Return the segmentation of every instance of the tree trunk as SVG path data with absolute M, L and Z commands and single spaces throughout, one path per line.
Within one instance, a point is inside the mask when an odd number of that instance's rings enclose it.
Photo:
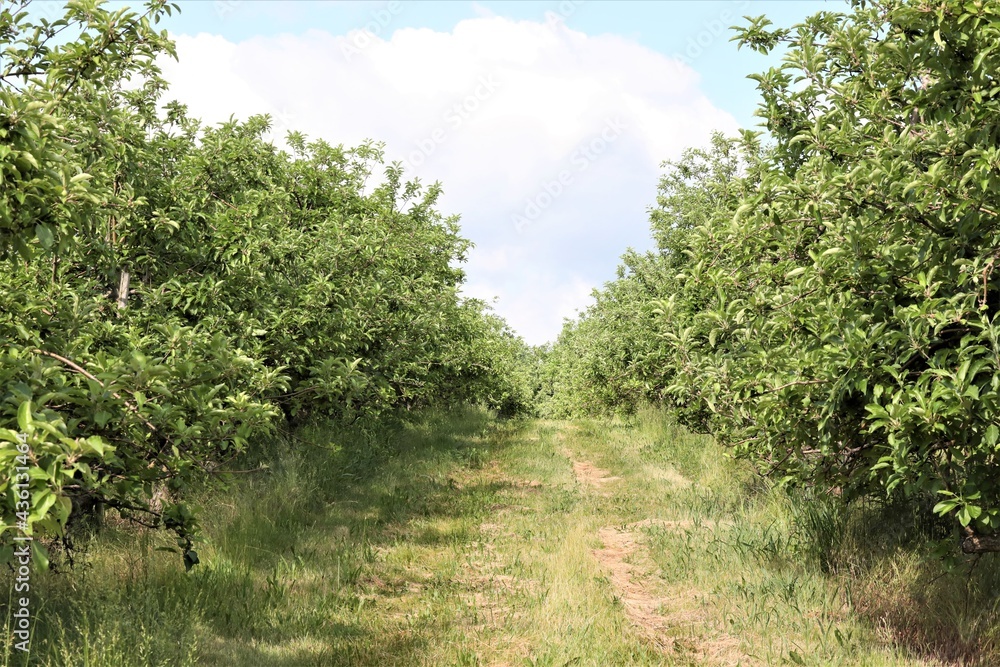
M 1000 535 L 993 535 L 983 536 L 972 534 L 963 538 L 961 545 L 962 551 L 967 554 L 976 554 L 1000 552 Z
M 130 275 L 128 271 L 122 269 L 120 277 L 120 280 L 117 297 L 117 305 L 119 309 L 124 309 L 127 304 L 128 294 L 130 279 Z

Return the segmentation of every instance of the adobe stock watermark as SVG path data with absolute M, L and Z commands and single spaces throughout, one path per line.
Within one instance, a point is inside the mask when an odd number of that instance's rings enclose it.
M 740 13 L 751 5 L 751 0 L 741 0 L 732 2 L 730 6 L 724 9 L 715 17 L 704 22 L 700 31 L 689 37 L 683 53 L 673 53 L 672 59 L 689 67 L 706 52 L 705 51 L 721 37 L 725 35 L 731 25 L 731 21 L 741 15 Z
M 214 0 L 213 6 L 216 16 L 221 20 L 225 20 L 230 15 L 237 10 L 240 6 L 244 4 L 244 0 Z
M 573 185 L 577 174 L 587 171 L 593 163 L 597 161 L 622 134 L 627 127 L 620 117 L 607 119 L 601 131 L 588 141 L 578 146 L 570 155 L 567 161 L 570 168 L 565 168 L 559 171 L 554 178 L 544 181 L 533 196 L 526 198 L 523 209 L 511 215 L 511 221 L 517 233 L 521 233 L 527 225 L 534 222 L 563 194 Z
M 12 633 L 14 637 L 16 650 L 28 653 L 31 636 L 31 601 L 30 597 L 31 583 L 31 548 L 32 538 L 29 532 L 28 519 L 31 509 L 31 501 L 29 467 L 30 451 L 26 434 L 17 434 L 15 465 L 12 486 L 16 502 L 15 509 L 17 534 L 13 538 L 15 543 L 13 568 L 15 576 L 14 591 L 17 595 L 13 601 L 12 618 Z
M 30 3 L 31 14 L 36 15 L 31 18 L 43 18 L 51 22 L 65 18 L 67 10 L 65 1 L 60 0 L 43 0 Z
M 296 117 L 294 113 L 289 111 L 283 107 L 280 111 L 268 112 L 267 114 L 271 121 L 270 128 L 268 132 L 271 138 L 272 143 L 285 139 L 289 133 L 295 129 L 293 123 Z
M 439 146 L 446 142 L 450 131 L 456 130 L 471 119 L 496 92 L 502 86 L 494 73 L 480 76 L 470 92 L 445 110 L 441 116 L 442 124 L 438 125 L 423 138 L 415 142 L 415 148 L 406 155 L 404 162 L 411 169 L 419 167 L 437 150 Z
M 552 29 L 563 26 L 568 20 L 587 0 L 562 0 L 557 6 L 555 10 L 549 10 L 544 13 L 545 22 L 548 27 Z
M 392 0 L 383 7 L 372 11 L 370 15 L 371 20 L 359 29 L 353 31 L 340 40 L 341 53 L 349 63 L 354 56 L 360 54 L 385 32 L 394 20 L 403 10 L 403 3 L 398 0 Z
M 496 74 L 481 75 L 471 92 L 445 110 L 441 118 L 443 122 L 421 139 L 415 142 L 415 148 L 407 154 L 404 161 L 405 165 L 411 169 L 419 167 L 443 144 L 447 141 L 450 131 L 456 130 L 472 118 L 475 113 L 490 99 L 501 86 Z M 545 24 L 549 29 L 554 30 L 562 26 L 587 0 L 562 0 L 554 10 L 546 11 L 544 15 Z

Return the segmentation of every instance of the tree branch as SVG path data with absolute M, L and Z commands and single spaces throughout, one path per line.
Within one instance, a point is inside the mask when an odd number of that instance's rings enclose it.
M 73 370 L 98 383 L 102 388 L 106 389 L 106 385 L 100 380 L 81 366 L 69 359 L 60 355 L 50 352 L 38 349 L 33 349 L 34 353 L 54 359 L 64 364 Z M 111 395 L 116 399 L 122 401 L 126 407 L 136 415 L 151 431 L 156 432 L 156 427 L 144 417 L 136 406 L 125 399 L 115 391 L 111 391 Z

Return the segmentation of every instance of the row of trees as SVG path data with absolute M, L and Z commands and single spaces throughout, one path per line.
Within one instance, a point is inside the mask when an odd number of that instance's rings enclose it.
M 757 77 L 768 137 L 745 131 L 739 139 L 716 137 L 708 149 L 691 151 L 667 166 L 651 221 L 657 252 L 626 255 L 618 279 L 607 285 L 579 321 L 568 323 L 542 368 L 542 407 L 551 414 L 631 409 L 646 400 L 671 406 L 686 424 L 711 434 L 783 481 L 841 489 L 845 498 L 895 495 L 933 499 L 934 513 L 953 516 L 964 533 L 965 551 L 996 550 L 1000 513 L 1000 247 L 1000 6 L 991 2 L 955 0 L 858 0 L 849 14 L 823 12 L 790 29 L 773 29 L 762 16 L 738 31 L 738 43 L 764 53 L 786 47 L 782 64 Z
M 284 151 L 267 142 L 268 117 L 205 128 L 179 104 L 163 102 L 164 83 L 154 62 L 158 55 L 174 53 L 168 36 L 152 27 L 177 7 L 155 0 L 143 12 L 105 10 L 96 0 L 73 0 L 60 20 L 33 19 L 24 5 L 7 5 L 0 13 L 0 404 L 0 562 L 9 558 L 14 535 L 59 536 L 72 513 L 112 506 L 133 519 L 173 529 L 189 566 L 198 559 L 191 546 L 198 522 L 183 500 L 194 484 L 223 469 L 251 438 L 271 433 L 282 421 L 319 417 L 349 418 L 450 400 L 477 400 L 507 414 L 523 410 L 530 399 L 523 344 L 483 303 L 459 297 L 468 242 L 459 236 L 457 222 L 434 209 L 441 190 L 405 180 L 398 165 L 385 165 L 378 144 L 346 149 L 291 133 Z

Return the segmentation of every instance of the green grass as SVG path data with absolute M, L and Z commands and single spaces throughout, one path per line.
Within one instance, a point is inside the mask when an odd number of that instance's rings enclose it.
M 950 572 L 930 555 L 917 521 L 900 508 L 857 507 L 846 513 L 828 501 L 788 495 L 726 458 L 710 439 L 689 434 L 655 411 L 628 422 L 496 421 L 483 412 L 469 409 L 422 414 L 409 423 L 348 429 L 315 426 L 272 444 L 267 470 L 235 475 L 228 491 L 206 494 L 201 504 L 207 542 L 200 550 L 202 564 L 186 574 L 178 556 L 156 550 L 171 543 L 166 535 L 119 526 L 114 519 L 86 546 L 86 565 L 65 573 L 34 573 L 32 597 L 38 605 L 31 665 L 255 665 L 281 666 L 334 665 L 664 665 L 737 664 L 871 665 L 1000 664 L 996 636 L 1000 569 L 985 557 L 970 574 L 967 562 Z M 590 486 L 575 477 L 572 461 L 596 465 L 619 479 Z M 658 626 L 645 632 L 635 614 L 637 599 Z M 3 662 L 23 664 L 7 640 L 0 647 Z M 619 553 L 607 549 L 608 534 L 631 539 Z

